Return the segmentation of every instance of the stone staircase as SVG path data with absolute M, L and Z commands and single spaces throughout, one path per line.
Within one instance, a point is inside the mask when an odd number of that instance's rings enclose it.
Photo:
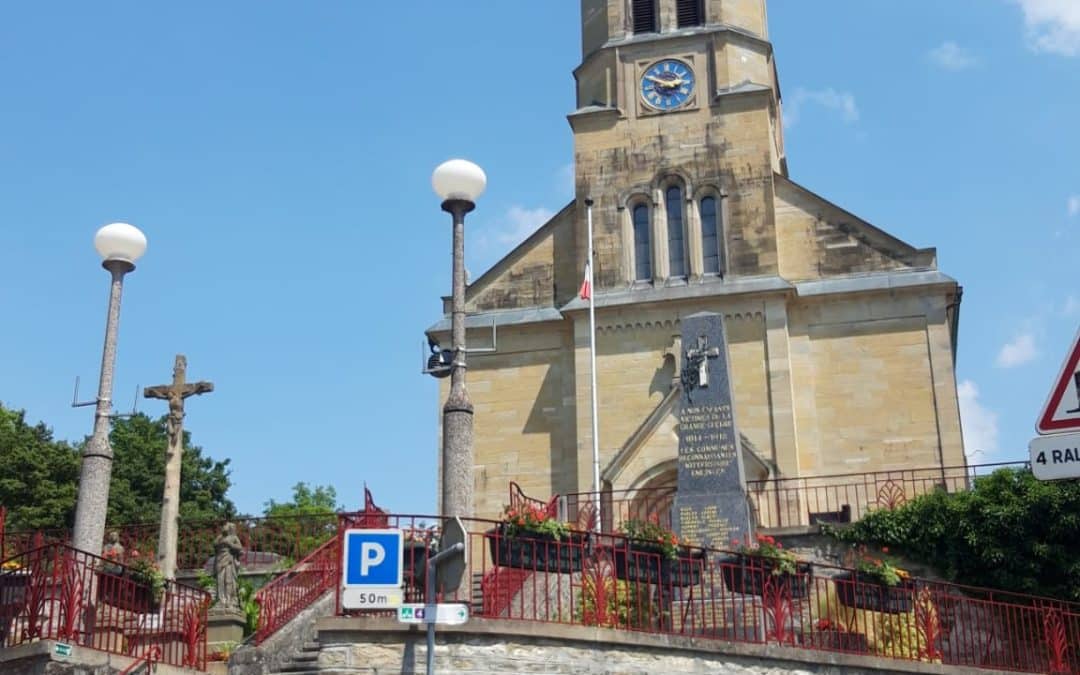
M 320 673 L 318 662 L 318 657 L 321 647 L 319 641 L 310 641 L 302 644 L 299 650 L 293 654 L 292 658 L 275 671 L 275 675 L 316 675 Z

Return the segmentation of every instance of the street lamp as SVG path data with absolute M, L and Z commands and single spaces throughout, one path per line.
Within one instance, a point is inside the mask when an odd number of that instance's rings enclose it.
M 452 354 L 450 391 L 443 409 L 441 513 L 444 517 L 468 517 L 472 515 L 473 499 L 473 407 L 465 389 L 465 280 L 464 257 L 464 216 L 474 209 L 476 200 L 486 187 L 486 175 L 478 165 L 461 159 L 452 159 L 438 166 L 432 174 L 432 187 L 442 200 L 441 209 L 452 214 L 453 225 L 452 272 L 452 319 L 451 348 Z
M 135 262 L 146 252 L 147 240 L 143 233 L 134 226 L 124 223 L 111 223 L 100 228 L 94 236 L 94 246 L 103 259 L 102 265 L 111 275 L 111 285 L 93 434 L 83 451 L 72 544 L 75 548 L 95 554 L 100 554 L 104 534 L 111 475 L 113 453 L 109 441 L 112 390 L 123 276 L 135 269 Z

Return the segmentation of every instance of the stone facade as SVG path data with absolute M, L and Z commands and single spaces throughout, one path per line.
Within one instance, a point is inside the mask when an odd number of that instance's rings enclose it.
M 782 106 L 763 0 L 706 0 L 701 25 L 677 28 L 674 0 L 657 0 L 659 32 L 634 34 L 626 0 L 582 0 L 582 63 L 575 71 L 578 106 L 568 117 L 575 141 L 576 199 L 467 288 L 469 344 L 486 345 L 491 323 L 498 323 L 498 352 L 470 355 L 467 383 L 475 408 L 475 515 L 495 517 L 507 501 L 507 483 L 514 479 L 531 495 L 588 491 L 592 482 L 588 304 L 577 296 L 587 249 L 585 199 L 593 199 L 600 449 L 605 486 L 616 491 L 673 481 L 679 408 L 668 401 L 676 374 L 680 317 L 703 311 L 722 313 L 728 335 L 736 420 L 773 478 L 964 464 L 954 367 L 960 287 L 937 269 L 936 251 L 912 247 L 799 185 L 788 174 L 783 139 Z M 693 69 L 697 82 L 685 105 L 660 113 L 645 102 L 639 89 L 644 71 L 661 59 L 676 59 Z M 717 204 L 721 275 L 706 266 L 705 199 Z M 636 248 L 634 214 L 639 205 L 648 215 L 649 242 Z M 448 343 L 448 318 L 427 330 L 434 339 Z M 681 245 L 687 274 L 676 275 L 678 250 Z M 648 256 L 649 276 L 642 279 L 638 256 Z
M 743 644 L 572 626 L 514 621 L 475 620 L 463 626 L 439 627 L 436 638 L 435 671 L 472 675 L 536 673 L 555 675 L 645 675 L 687 673 L 710 673 L 734 675 L 763 675 L 774 673 L 849 675 L 868 673 L 935 673 L 955 675 L 999 672 L 995 671 L 827 652 L 815 652 L 767 644 Z M 425 672 L 425 633 L 417 627 L 405 627 L 391 619 L 336 617 L 319 621 L 319 672 L 323 675 L 356 673 L 408 675 Z

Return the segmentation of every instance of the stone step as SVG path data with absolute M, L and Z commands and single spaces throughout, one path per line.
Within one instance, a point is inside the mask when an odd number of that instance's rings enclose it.
M 317 642 L 306 642 L 301 646 L 302 651 L 319 651 L 321 648 L 321 643 Z
M 319 654 L 316 650 L 311 652 L 306 652 L 294 655 L 292 659 L 293 663 L 308 663 L 317 661 Z

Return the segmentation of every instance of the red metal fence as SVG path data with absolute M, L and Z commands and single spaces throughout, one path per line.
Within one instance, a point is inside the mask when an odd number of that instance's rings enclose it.
M 241 565 L 248 569 L 263 568 L 269 571 L 286 569 L 333 537 L 337 530 L 337 514 L 333 512 L 295 516 L 247 517 L 230 519 L 190 520 L 180 522 L 177 546 L 177 569 L 212 569 L 211 559 L 214 554 L 214 542 L 227 522 L 234 523 L 244 549 Z M 134 554 L 142 558 L 153 557 L 158 544 L 159 523 L 140 523 L 108 527 L 107 531 L 117 531 L 127 556 Z M 65 543 L 70 542 L 70 532 L 66 530 L 24 531 L 3 532 L 3 547 L 0 557 L 16 555 L 33 547 L 34 537 L 40 534 L 46 542 Z
M 975 478 L 1005 467 L 1025 467 L 1026 463 L 1015 462 L 964 466 L 938 467 L 752 481 L 747 482 L 747 496 L 757 525 L 763 529 L 807 525 L 825 522 L 835 523 L 856 522 L 873 509 L 893 509 L 920 495 L 937 490 L 955 492 L 968 490 Z M 671 507 L 675 493 L 674 485 L 656 488 L 606 491 L 601 494 L 602 532 L 614 532 L 626 520 L 656 516 L 667 526 L 671 526 Z M 586 530 L 595 506 L 593 492 L 580 492 L 558 497 L 563 520 L 579 523 Z
M 156 582 L 137 569 L 53 542 L 31 549 L 3 561 L 0 567 L 0 648 L 41 640 L 59 640 L 102 651 L 139 657 L 151 653 L 160 662 L 201 670 L 205 668 L 207 611 L 211 596 L 204 591 L 160 579 Z
M 476 615 L 502 619 L 537 621 L 753 643 L 783 645 L 801 649 L 853 653 L 906 660 L 1040 673 L 1080 673 L 1080 604 L 908 578 L 889 588 L 849 569 L 800 562 L 793 574 L 780 574 L 764 559 L 724 551 L 682 547 L 670 558 L 655 547 L 618 536 L 575 531 L 562 540 L 506 535 L 499 522 L 467 519 L 472 578 L 512 578 L 512 585 L 480 584 L 478 598 L 473 588 L 465 586 L 440 600 L 470 603 Z M 387 525 L 410 531 L 429 516 L 387 516 Z M 421 570 L 434 546 L 416 547 L 408 557 L 409 565 Z M 423 574 L 407 574 L 407 596 L 422 598 Z M 340 574 L 340 556 L 333 560 L 335 577 Z
M 259 644 L 282 627 L 326 592 L 335 587 L 341 576 L 340 567 L 340 537 L 334 536 L 286 572 L 272 580 L 257 591 L 254 597 L 259 606 L 259 620 L 254 641 Z

